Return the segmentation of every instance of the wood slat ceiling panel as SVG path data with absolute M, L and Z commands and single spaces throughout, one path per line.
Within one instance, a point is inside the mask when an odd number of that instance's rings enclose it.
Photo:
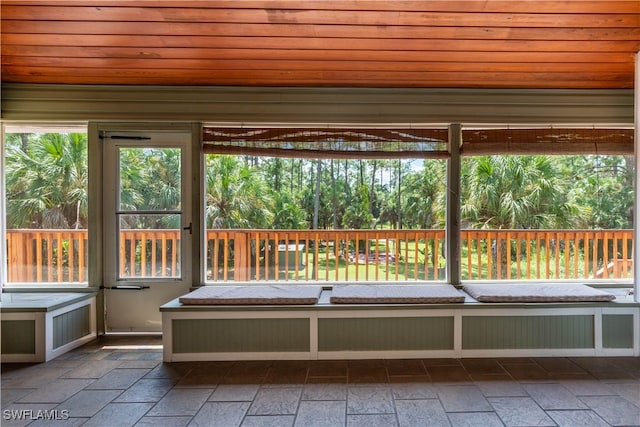
M 303 86 L 514 88 L 633 88 L 634 54 L 640 50 L 640 1 L 333 1 L 96 1 L 33 1 L 5 0 L 2 4 L 2 81 L 24 83 Z

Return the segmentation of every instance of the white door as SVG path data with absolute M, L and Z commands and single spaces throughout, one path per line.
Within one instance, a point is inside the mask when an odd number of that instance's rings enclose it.
M 190 206 L 191 194 L 189 174 L 191 133 L 187 132 L 156 132 L 110 131 L 100 134 L 104 145 L 103 175 L 104 179 L 104 263 L 105 327 L 107 332 L 160 332 L 162 328 L 159 306 L 187 292 L 191 284 L 190 253 L 192 235 Z

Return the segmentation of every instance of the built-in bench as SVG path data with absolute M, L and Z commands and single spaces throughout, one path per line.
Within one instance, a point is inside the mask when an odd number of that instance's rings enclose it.
M 511 293 L 512 302 L 480 302 L 487 297 L 506 298 L 503 291 L 525 285 L 492 285 L 486 290 L 469 288 L 464 292 L 449 285 L 410 285 L 390 284 L 317 286 L 319 285 L 254 285 L 221 287 L 210 286 L 162 305 L 164 361 L 267 359 L 330 359 L 529 356 L 640 356 L 640 304 L 634 302 L 627 289 L 596 290 L 586 286 L 552 285 L 519 289 Z M 294 294 L 298 292 L 304 293 L 304 302 L 292 303 L 276 297 L 281 290 Z M 199 295 L 215 293 L 217 299 L 199 300 Z M 530 298 L 545 298 L 532 302 L 526 299 L 528 293 Z M 243 302 L 246 295 L 253 298 L 251 303 Z
M 96 293 L 42 292 L 17 292 L 15 293 L 3 293 L 0 303 L 0 311 L 1 333 L 0 337 L 1 351 L 1 359 L 3 363 L 12 362 L 30 363 L 48 361 L 96 338 Z

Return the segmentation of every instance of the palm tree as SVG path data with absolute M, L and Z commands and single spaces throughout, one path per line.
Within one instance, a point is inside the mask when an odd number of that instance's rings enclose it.
M 7 187 L 7 224 L 9 228 L 29 227 L 34 228 L 86 228 L 87 203 L 88 199 L 87 148 L 86 134 L 74 133 L 48 133 L 46 134 L 31 134 L 26 138 L 21 134 L 7 134 L 6 165 Z
M 207 228 L 269 228 L 273 221 L 273 203 L 266 185 L 255 171 L 238 157 L 213 155 L 207 156 L 206 167 L 206 204 L 205 208 Z M 254 266 L 258 259 L 260 249 L 252 244 L 252 257 Z M 235 259 L 235 242 L 231 242 L 229 248 L 231 259 Z M 214 252 L 212 247 L 208 245 L 208 256 L 213 257 Z M 223 250 L 218 251 L 219 263 L 223 260 Z M 223 241 L 216 243 L 222 248 Z
M 462 176 L 462 193 L 461 208 L 462 218 L 476 227 L 500 229 L 507 228 L 560 228 L 571 226 L 585 214 L 584 210 L 580 209 L 574 199 L 571 189 L 571 182 L 563 177 L 556 165 L 549 156 L 489 156 L 469 158 Z
M 173 148 L 120 148 L 119 153 L 119 176 L 120 182 L 119 209 L 134 211 L 138 210 L 167 211 L 179 210 L 181 206 L 181 183 L 180 170 L 181 154 L 179 149 Z M 179 228 L 179 217 L 175 215 L 129 216 L 122 218 L 130 228 Z
M 461 212 L 462 220 L 478 228 L 493 229 L 509 229 L 570 228 L 584 216 L 585 211 L 578 206 L 574 199 L 570 180 L 564 179 L 556 163 L 548 156 L 492 156 L 471 158 L 466 163 L 462 176 L 462 189 Z M 497 269 L 499 265 L 504 275 L 511 261 L 507 259 L 506 245 L 512 243 L 501 241 L 502 260 L 497 260 L 497 247 L 490 249 L 494 260 L 493 266 Z
M 259 177 L 257 173 L 233 156 L 208 156 L 206 171 L 206 215 L 208 228 L 269 228 L 273 219 L 273 202 L 265 184 Z

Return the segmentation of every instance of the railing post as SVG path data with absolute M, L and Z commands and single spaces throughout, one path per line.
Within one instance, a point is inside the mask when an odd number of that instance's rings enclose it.
M 246 233 L 236 232 L 234 235 L 234 281 L 248 281 L 250 274 L 250 258 L 248 255 L 248 237 Z
M 11 282 L 16 282 L 25 281 L 24 269 L 25 267 L 24 258 L 25 258 L 23 253 L 25 246 L 22 233 L 17 232 L 11 234 L 11 237 L 9 238 L 8 253 L 7 252 L 9 270 L 8 275 L 8 280 Z

